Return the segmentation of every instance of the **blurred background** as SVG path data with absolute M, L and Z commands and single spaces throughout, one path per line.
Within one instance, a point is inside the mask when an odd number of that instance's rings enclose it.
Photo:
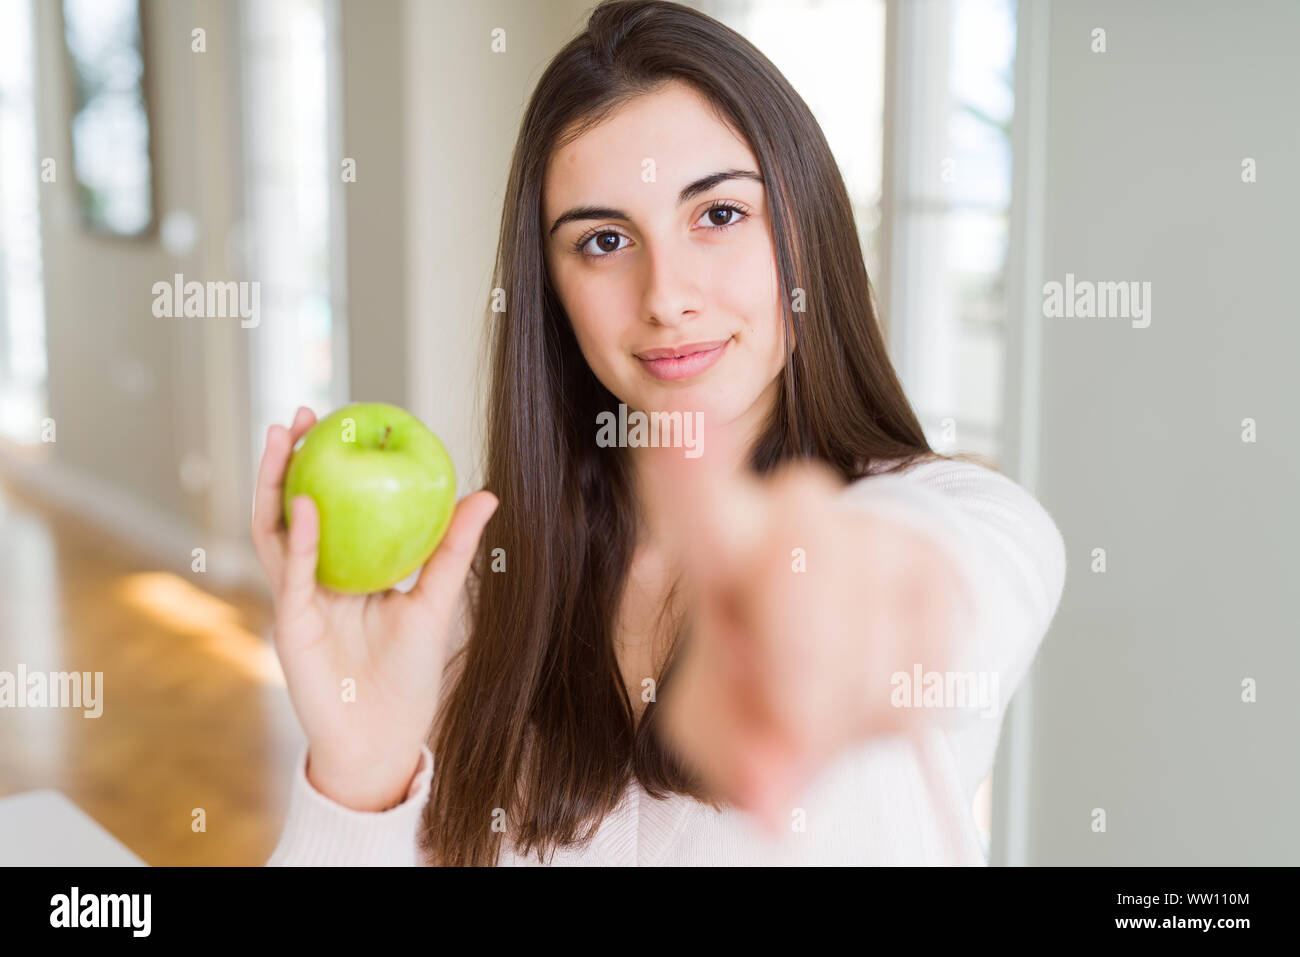
M 0 823 L 73 860 L 127 853 L 148 864 L 262 864 L 278 839 L 300 734 L 270 642 L 270 602 L 248 539 L 254 475 L 267 427 L 306 403 L 320 415 L 349 401 L 390 401 L 414 411 L 448 444 L 464 494 L 479 486 L 478 357 L 508 163 L 522 109 L 545 63 L 584 23 L 588 0 L 0 0 L 0 670 L 103 672 L 103 712 L 0 706 Z M 1293 864 L 1300 862 L 1299 633 L 1289 599 L 1300 571 L 1296 362 L 1300 349 L 1293 265 L 1300 200 L 1300 3 L 1154 0 L 698 0 L 694 5 L 748 36 L 785 73 L 819 119 L 849 187 L 892 358 L 935 449 L 978 452 L 1037 495 L 1065 534 L 1070 572 L 1061 609 L 1005 724 L 996 766 L 971 807 L 994 864 Z M 1050 315 L 1044 283 L 1150 283 L 1148 323 Z M 159 314 L 156 283 L 259 283 L 259 320 Z

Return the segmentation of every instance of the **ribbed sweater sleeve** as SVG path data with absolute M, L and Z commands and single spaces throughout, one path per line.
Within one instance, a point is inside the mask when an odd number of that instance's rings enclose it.
M 939 544 L 959 569 L 975 603 L 974 621 L 948 664 L 953 671 L 997 677 L 996 709 L 970 708 L 945 714 L 946 728 L 967 791 L 971 796 L 990 767 L 1008 702 L 1022 682 L 1053 619 L 1063 593 L 1066 576 L 1066 551 L 1063 537 L 1049 513 L 1026 489 L 997 471 L 970 462 L 941 460 L 922 463 L 902 472 L 869 476 L 846 488 L 845 499 L 911 526 Z
M 317 791 L 307 778 L 307 749 L 305 745 L 299 749 L 287 818 L 279 841 L 266 866 L 417 866 L 417 831 L 422 811 L 429 798 L 434 761 L 430 749 L 423 745 L 419 763 L 402 803 L 385 811 L 363 812 L 342 806 Z

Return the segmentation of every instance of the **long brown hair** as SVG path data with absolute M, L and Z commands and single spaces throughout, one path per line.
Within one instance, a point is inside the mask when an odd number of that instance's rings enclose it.
M 697 10 L 660 0 L 612 0 L 594 8 L 585 29 L 550 62 L 528 103 L 511 163 L 493 285 L 505 292 L 505 311 L 490 313 L 485 484 L 501 501 L 482 538 L 471 572 L 470 629 L 435 724 L 433 788 L 422 826 L 422 846 L 436 864 L 496 864 L 504 834 L 523 855 L 588 841 L 633 777 L 655 798 L 676 792 L 719 806 L 659 742 L 654 702 L 637 722 L 615 655 L 613 624 L 636 542 L 638 507 L 626 450 L 596 446 L 596 416 L 619 402 L 590 371 L 548 277 L 543 255 L 542 188 L 548 157 L 629 100 L 673 79 L 691 83 L 744 138 L 758 160 L 770 208 L 788 355 L 774 412 L 750 454 L 750 468 L 759 475 L 790 459 L 819 458 L 848 480 L 939 456 L 931 450 L 887 357 L 846 189 L 822 132 L 806 105 L 778 70 L 742 36 Z M 658 698 L 672 681 L 672 654 L 656 682 Z M 680 620 L 674 630 L 674 651 L 682 640 Z M 798 288 L 804 309 L 791 309 Z

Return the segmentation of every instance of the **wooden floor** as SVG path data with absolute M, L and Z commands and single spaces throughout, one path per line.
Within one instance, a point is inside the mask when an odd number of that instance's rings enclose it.
M 102 672 L 102 715 L 89 719 L 80 709 L 0 707 L 0 797 L 48 786 L 59 790 L 150 865 L 261 865 L 275 846 L 286 809 L 294 756 L 302 737 L 270 641 L 270 604 L 254 593 L 216 594 L 206 590 L 202 574 L 178 575 L 160 571 L 122 542 L 104 536 L 74 517 L 53 511 L 9 486 L 0 486 L 0 671 L 71 671 Z M 203 810 L 207 830 L 195 832 L 196 809 Z

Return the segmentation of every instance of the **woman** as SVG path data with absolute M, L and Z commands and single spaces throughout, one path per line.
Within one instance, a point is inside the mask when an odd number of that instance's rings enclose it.
M 512 162 L 496 270 L 505 310 L 491 313 L 486 487 L 460 501 L 449 531 L 412 590 L 359 598 L 329 593 L 314 583 L 317 519 L 309 498 L 294 501 L 289 535 L 277 524 L 279 490 L 289 449 L 316 419 L 302 408 L 290 429 L 271 428 L 259 476 L 254 536 L 276 596 L 276 645 L 306 736 L 285 831 L 269 863 L 596 864 L 985 863 L 969 806 L 991 764 L 1006 701 L 1030 665 L 1064 588 L 1064 545 L 1052 520 L 1025 490 L 987 467 L 932 453 L 885 354 L 845 187 L 816 121 L 785 79 L 743 38 L 699 12 L 670 3 L 623 0 L 596 7 L 586 28 L 549 64 L 527 108 Z M 601 426 L 630 412 L 672 412 L 703 431 L 656 446 Z M 355 701 L 339 702 L 344 680 L 355 681 Z

